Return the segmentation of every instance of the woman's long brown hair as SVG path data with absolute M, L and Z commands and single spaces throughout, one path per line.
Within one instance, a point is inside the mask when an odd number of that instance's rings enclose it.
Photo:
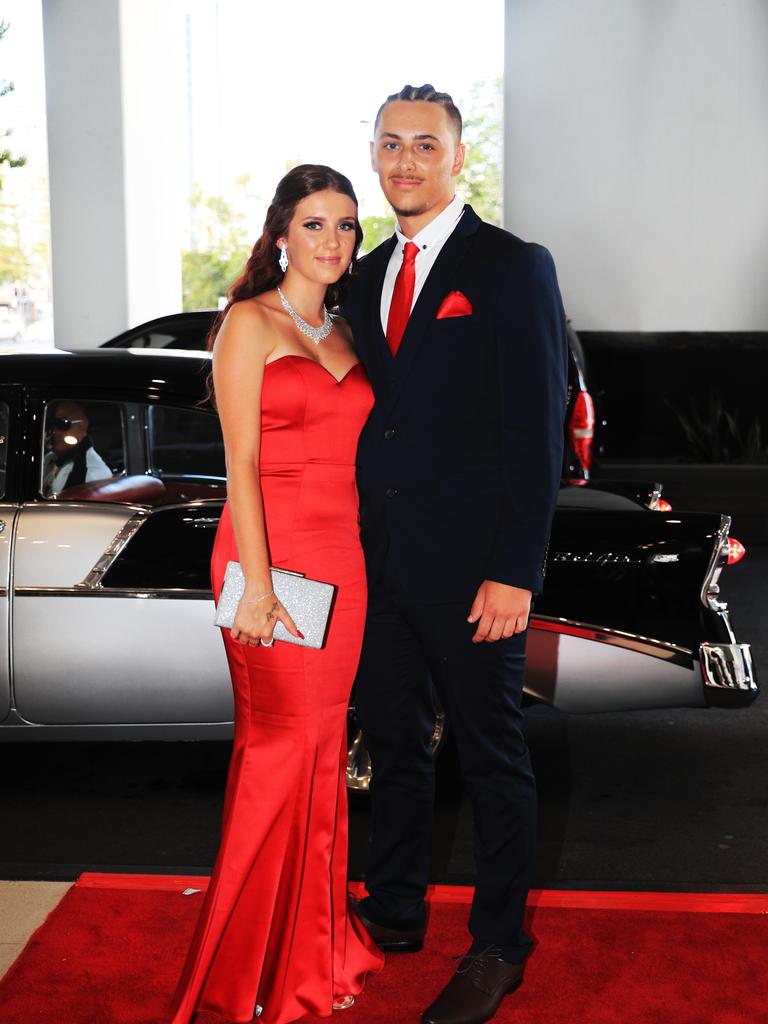
M 286 234 L 298 203 L 315 192 L 328 190 L 347 195 L 358 206 L 357 198 L 350 180 L 344 175 L 325 165 L 302 164 L 289 171 L 280 181 L 267 212 L 262 233 L 256 242 L 241 274 L 232 285 L 227 295 L 227 302 L 216 318 L 207 337 L 207 349 L 212 350 L 225 316 L 233 304 L 273 289 L 280 284 L 284 276 L 278 265 L 279 251 L 276 240 Z M 324 304 L 331 309 L 338 307 L 343 300 L 350 276 L 346 272 L 340 280 L 328 286 Z M 356 239 L 350 270 L 354 270 L 356 258 L 363 236 L 361 227 L 356 219 Z M 212 373 L 207 380 L 207 399 L 213 400 Z

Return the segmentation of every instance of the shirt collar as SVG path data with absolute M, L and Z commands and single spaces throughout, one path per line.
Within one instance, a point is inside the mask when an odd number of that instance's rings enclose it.
M 418 245 L 420 251 L 427 251 L 437 244 L 443 241 L 453 230 L 464 211 L 464 202 L 456 195 L 444 210 L 411 239 L 407 238 L 402 232 L 398 223 L 396 233 L 402 252 L 402 248 L 409 240 Z

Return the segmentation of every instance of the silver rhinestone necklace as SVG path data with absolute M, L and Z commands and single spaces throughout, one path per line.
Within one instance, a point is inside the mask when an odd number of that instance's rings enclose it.
M 300 331 L 311 339 L 315 344 L 319 344 L 323 340 L 328 337 L 333 328 L 333 319 L 323 304 L 324 322 L 320 327 L 314 327 L 304 320 L 287 299 L 278 285 L 277 290 L 283 307 L 293 320 Z

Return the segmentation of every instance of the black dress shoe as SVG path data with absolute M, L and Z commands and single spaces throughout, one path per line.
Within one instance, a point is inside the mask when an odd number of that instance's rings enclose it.
M 463 957 L 455 974 L 439 996 L 422 1015 L 422 1024 L 484 1024 L 494 1016 L 504 996 L 513 991 L 522 983 L 524 965 L 507 962 L 499 958 L 502 951 L 496 947 L 489 947 L 478 955 L 468 955 Z
M 417 929 L 402 929 L 390 928 L 371 921 L 366 915 L 359 901 L 351 900 L 351 906 L 353 911 L 364 926 L 377 946 L 385 952 L 404 953 L 419 952 L 423 947 L 425 928 Z

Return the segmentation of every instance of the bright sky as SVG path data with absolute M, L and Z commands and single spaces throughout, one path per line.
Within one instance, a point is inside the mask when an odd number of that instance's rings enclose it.
M 362 214 L 386 212 L 367 156 L 374 114 L 383 99 L 406 83 L 419 84 L 429 81 L 461 104 L 476 81 L 500 78 L 503 68 L 503 0 L 475 0 L 470 6 L 450 0 L 422 0 L 388 8 L 372 0 L 290 0 L 282 5 L 245 0 L 161 0 L 178 11 L 178 30 L 182 40 L 189 24 L 193 143 L 193 176 L 206 193 L 228 194 L 236 177 L 249 172 L 253 190 L 267 203 L 287 165 L 302 160 L 332 164 L 351 178 L 361 200 Z M 12 150 L 27 154 L 31 165 L 45 161 L 45 100 L 41 0 L 0 0 L 0 19 L 12 25 L 0 47 L 0 77 L 15 80 L 16 92 L 0 100 L 0 126 L 13 125 Z M 168 68 L 167 72 L 186 75 L 187 68 Z
M 31 159 L 44 158 L 46 149 L 45 126 L 45 95 L 41 3 L 36 0 L 0 0 L 0 21 L 11 25 L 0 45 L 0 78 L 14 81 L 16 88 L 15 92 L 0 99 L 0 130 L 13 126 L 13 135 L 7 143 L 12 152 L 23 152 Z
M 228 178 L 248 170 L 256 184 L 256 191 L 268 200 L 288 161 L 304 160 L 330 164 L 351 177 L 365 212 L 385 212 L 369 162 L 368 147 L 376 110 L 385 97 L 405 85 L 430 82 L 439 90 L 449 92 L 460 105 L 475 81 L 500 78 L 503 68 L 503 0 L 477 0 L 470 6 L 450 0 L 423 0 L 389 8 L 371 0 L 292 0 L 284 4 L 245 3 L 241 0 L 186 0 L 184 5 L 192 17 L 195 125 L 221 125 L 217 140 L 205 133 L 206 160 L 197 143 L 195 150 L 198 177 L 227 188 Z

